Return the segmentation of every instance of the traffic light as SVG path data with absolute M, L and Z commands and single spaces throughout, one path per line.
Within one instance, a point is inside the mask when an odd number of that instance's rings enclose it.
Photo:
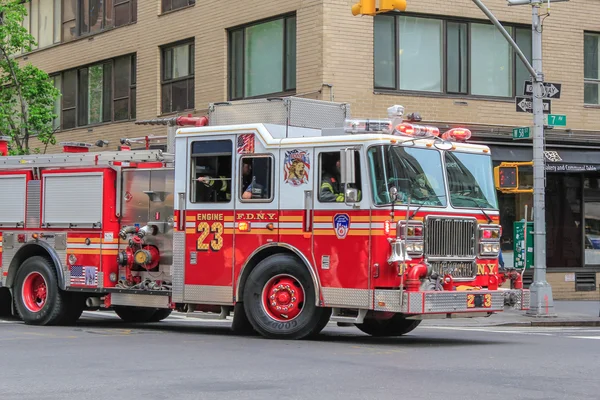
M 498 166 L 494 168 L 494 177 L 496 189 L 507 193 L 532 193 L 533 189 L 519 189 L 519 166 L 532 166 L 534 162 L 517 162 L 515 163 L 502 163 Z
M 375 0 L 359 0 L 359 3 L 352 5 L 352 13 L 354 16 L 359 15 L 368 15 L 375 16 L 376 12 Z
M 380 6 L 378 10 L 380 12 L 385 12 L 394 10 L 401 11 L 405 11 L 407 5 L 406 0 L 380 0 Z
M 367 15 L 374 16 L 377 14 L 381 13 L 395 10 L 400 11 L 406 11 L 406 0 L 379 0 L 379 8 L 376 8 L 376 0 L 358 0 L 360 1 L 352 6 L 352 13 L 354 16 L 359 15 Z

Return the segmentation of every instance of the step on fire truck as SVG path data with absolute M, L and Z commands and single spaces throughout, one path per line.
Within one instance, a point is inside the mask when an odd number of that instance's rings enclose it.
M 179 117 L 138 123 L 167 125 L 168 135 L 142 138 L 142 150 L 133 148 L 139 139 L 121 139 L 121 150 L 90 152 L 90 144 L 64 143 L 64 152 L 56 155 L 6 156 L 7 138 L 2 141 L 0 163 L 1 300 L 29 325 L 75 324 L 83 310 L 113 309 L 122 320 L 139 323 L 158 322 L 174 311 L 225 318 L 233 313 L 233 330 L 240 332 L 257 332 L 266 337 L 296 339 L 318 334 L 330 320 L 357 325 L 360 330 L 374 336 L 398 336 L 414 330 L 423 319 L 487 316 L 503 310 L 507 304 L 525 310 L 529 305 L 529 291 L 523 288 L 519 273 L 498 270 L 501 230 L 489 148 L 466 143 L 472 133 L 457 127 L 441 134 L 436 127 L 419 125 L 419 114 L 404 115 L 403 106 L 389 107 L 387 119 L 370 120 L 350 119 L 347 104 L 288 97 L 284 98 L 210 104 L 208 117 Z M 154 143 L 163 141 L 167 150 L 152 149 Z

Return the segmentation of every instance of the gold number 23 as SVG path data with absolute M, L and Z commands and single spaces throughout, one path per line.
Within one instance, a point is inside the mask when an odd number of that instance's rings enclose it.
M 222 236 L 223 232 L 223 224 L 219 222 L 215 222 L 210 227 L 209 224 L 205 222 L 200 222 L 197 228 L 197 232 L 201 234 L 200 235 L 197 240 L 197 250 L 202 251 L 208 251 L 210 247 L 211 251 L 218 251 L 222 248 L 223 244 L 223 240 Z M 210 240 L 210 243 L 204 243 L 205 240 L 211 232 L 214 234 L 214 238 Z

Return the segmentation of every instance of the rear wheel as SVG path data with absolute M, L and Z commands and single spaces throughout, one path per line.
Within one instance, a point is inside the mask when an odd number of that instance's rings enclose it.
M 248 318 L 244 308 L 244 304 L 241 302 L 237 302 L 234 307 L 234 312 L 232 326 L 232 331 L 237 334 L 242 335 L 256 335 L 257 333 L 254 329 Z
M 148 322 L 159 322 L 169 317 L 173 310 L 169 309 L 158 309 L 152 316 Z
M 60 290 L 58 286 L 56 270 L 50 260 L 40 256 L 36 256 L 25 260 L 17 272 L 15 290 L 15 303 L 18 313 L 26 324 L 39 325 L 52 325 L 61 324 L 68 311 L 67 295 Z
M 250 274 L 246 283 L 243 297 L 246 314 L 254 329 L 265 337 L 281 339 L 301 339 L 317 334 L 325 326 L 331 313 L 329 309 L 317 307 L 314 284 L 306 267 L 296 258 L 290 255 L 277 254 L 269 257 L 260 262 Z
M 407 320 L 401 315 L 396 314 L 392 318 L 383 320 L 377 319 L 365 319 L 362 324 L 356 324 L 356 327 L 363 332 L 376 337 L 396 336 L 400 336 L 408 333 L 415 329 L 421 322 L 421 320 Z
M 168 317 L 171 313 L 171 309 L 144 308 L 143 307 L 115 306 L 114 311 L 123 321 L 131 323 L 141 323 L 158 322 Z

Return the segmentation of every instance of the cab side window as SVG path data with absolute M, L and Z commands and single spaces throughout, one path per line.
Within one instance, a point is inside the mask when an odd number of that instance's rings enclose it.
M 344 203 L 345 199 L 344 186 L 340 176 L 340 162 L 341 152 L 337 151 L 335 152 L 325 152 L 320 154 L 319 161 L 320 191 L 319 189 L 318 200 L 321 202 L 339 202 Z M 355 184 L 349 184 L 347 188 L 353 188 L 358 189 L 358 201 L 362 200 L 360 168 L 360 157 L 358 152 L 356 152 L 355 159 Z
M 249 156 L 241 157 L 240 162 L 240 198 L 244 201 L 272 201 L 273 197 L 273 157 L 269 155 L 264 155 L 260 156 Z
M 219 140 L 217 141 L 196 141 L 192 143 L 191 150 L 191 202 L 196 203 L 226 203 L 231 201 L 232 167 L 232 140 Z

